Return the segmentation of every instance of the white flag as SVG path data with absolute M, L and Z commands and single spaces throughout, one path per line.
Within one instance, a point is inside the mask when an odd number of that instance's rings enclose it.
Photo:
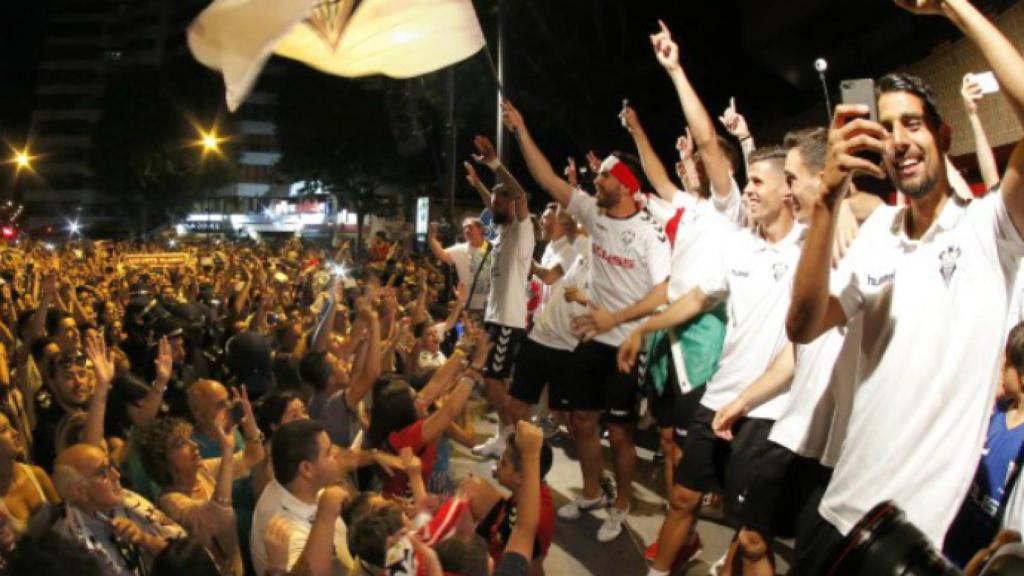
M 274 53 L 300 61 L 328 73 L 352 77 L 380 73 L 391 77 L 406 78 L 431 72 L 470 57 L 484 46 L 485 40 L 470 0 L 294 0 L 216 0 L 191 23 L 188 34 L 189 47 L 199 62 L 223 73 L 228 107 L 233 111 L 239 107 L 251 89 L 267 59 Z

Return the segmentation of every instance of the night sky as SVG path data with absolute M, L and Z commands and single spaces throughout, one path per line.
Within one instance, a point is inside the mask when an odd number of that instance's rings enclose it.
M 627 148 L 630 142 L 614 117 L 624 97 L 634 104 L 660 152 L 667 156 L 684 123 L 671 84 L 652 56 L 648 35 L 657 29 L 657 18 L 665 19 L 680 44 L 683 63 L 712 114 L 717 117 L 733 95 L 759 141 L 778 140 L 787 120 L 818 106 L 824 115 L 820 85 L 812 64 L 819 55 L 830 60 L 829 83 L 833 91 L 841 78 L 877 76 L 897 66 L 923 57 L 937 43 L 957 37 L 951 25 L 938 19 L 913 18 L 886 1 L 840 0 L 723 0 L 707 1 L 649 0 L 636 2 L 568 0 L 503 0 L 507 37 L 507 94 L 522 110 L 541 144 L 549 143 L 553 154 L 581 154 L 589 149 Z M 20 3 L 4 2 L 0 14 L 0 137 L 12 144 L 21 143 L 27 131 L 36 72 L 50 0 L 34 0 Z M 481 54 L 469 62 L 458 65 L 457 107 L 481 107 L 479 132 L 494 132 L 494 85 Z M 486 34 L 494 47 L 497 0 L 474 1 Z M 979 2 L 990 11 L 1011 4 L 1006 0 Z

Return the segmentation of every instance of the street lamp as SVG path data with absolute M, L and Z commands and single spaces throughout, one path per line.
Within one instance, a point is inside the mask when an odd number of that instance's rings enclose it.
M 28 151 L 18 151 L 15 156 L 15 162 L 19 170 L 24 169 L 29 169 L 31 166 L 31 158 L 27 152 Z

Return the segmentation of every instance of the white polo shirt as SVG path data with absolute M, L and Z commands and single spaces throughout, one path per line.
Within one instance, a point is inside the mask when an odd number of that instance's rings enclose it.
M 995 391 L 1011 291 L 1024 246 L 1010 219 L 1000 191 L 966 205 L 954 198 L 948 199 L 939 217 L 919 241 L 907 238 L 904 229 L 906 209 L 876 212 L 865 224 L 840 268 L 843 289 L 837 294 L 847 318 L 864 317 L 855 392 L 846 439 L 827 490 L 819 508 L 821 515 L 845 535 L 869 509 L 884 500 L 894 500 L 908 516 L 938 547 L 973 478 L 981 452 Z
M 701 404 L 711 410 L 716 411 L 734 399 L 763 374 L 786 343 L 785 322 L 791 298 L 793 280 L 806 228 L 795 223 L 789 233 L 774 245 L 767 242 L 753 229 L 743 229 L 732 232 L 720 255 L 721 264 L 715 277 L 702 282 L 699 287 L 708 297 L 718 300 L 727 299 L 728 323 L 718 370 L 707 384 Z M 787 391 L 750 412 L 749 417 L 775 420 L 788 401 Z
M 251 557 L 257 576 L 263 576 L 268 568 L 264 538 L 267 524 L 273 516 L 280 516 L 287 521 L 291 530 L 288 557 L 288 570 L 291 571 L 305 548 L 317 511 L 317 504 L 305 504 L 275 480 L 272 480 L 265 488 L 258 501 L 254 512 L 250 541 Z M 347 529 L 340 515 L 335 523 L 334 538 L 335 553 L 334 574 L 344 575 L 354 564 L 347 545 Z
M 549 242 L 545 247 L 540 263 L 541 267 L 547 269 L 553 268 L 557 266 L 561 269 L 563 278 L 573 263 L 576 257 L 573 243 L 570 242 L 567 236 L 562 236 L 561 238 Z M 562 278 L 558 280 L 550 285 L 543 285 L 541 302 L 538 314 L 542 312 L 551 298 L 551 295 L 555 287 L 561 282 Z
M 572 194 L 568 207 L 569 212 L 589 231 L 592 249 L 591 271 L 592 275 L 591 296 L 594 303 L 607 310 L 614 311 L 626 308 L 645 297 L 654 287 L 667 279 L 671 265 L 671 256 L 668 241 L 663 229 L 645 209 L 627 218 L 613 218 L 598 208 L 596 199 L 576 188 Z M 596 342 L 618 347 L 641 320 L 637 319 L 620 325 L 595 337 Z
M 565 300 L 565 289 L 570 286 L 576 287 L 587 293 L 591 292 L 590 274 L 591 260 L 591 250 L 589 238 L 581 234 L 572 245 L 580 251 L 558 282 L 552 284 L 551 296 L 549 301 L 534 319 L 534 324 L 528 336 L 530 340 L 547 347 L 559 350 L 573 351 L 580 341 L 573 334 L 571 325 L 573 316 L 583 315 L 587 311 L 584 306 Z
M 492 248 L 490 274 L 490 287 L 485 314 L 485 321 L 509 327 L 524 329 L 526 325 L 527 313 L 527 284 L 535 243 L 533 222 L 528 218 L 522 221 L 517 221 L 499 226 L 499 235 Z

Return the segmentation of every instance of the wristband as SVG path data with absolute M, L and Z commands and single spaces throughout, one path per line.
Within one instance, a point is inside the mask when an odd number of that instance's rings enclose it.
M 493 171 L 495 171 L 502 166 L 502 164 L 499 158 L 495 157 L 493 160 L 487 161 L 486 160 L 485 165 Z

